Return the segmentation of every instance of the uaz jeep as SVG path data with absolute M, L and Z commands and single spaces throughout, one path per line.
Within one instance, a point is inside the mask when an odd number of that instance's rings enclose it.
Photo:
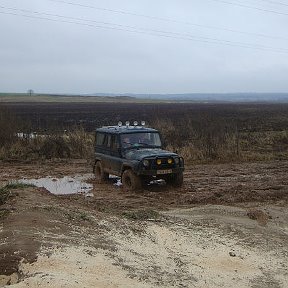
M 95 150 L 95 163 L 93 168 L 96 179 L 101 182 L 105 182 L 109 178 L 109 174 L 120 176 L 122 181 L 123 187 L 128 190 L 137 190 L 141 189 L 143 184 L 147 183 L 157 179 L 164 179 L 166 183 L 177 187 L 181 186 L 183 182 L 184 160 L 176 154 L 162 149 L 161 138 L 159 132 L 154 129 L 145 127 L 143 122 L 139 127 L 135 122 L 133 127 L 127 123 L 123 126 L 121 122 L 116 126 L 109 126 L 96 129 Z

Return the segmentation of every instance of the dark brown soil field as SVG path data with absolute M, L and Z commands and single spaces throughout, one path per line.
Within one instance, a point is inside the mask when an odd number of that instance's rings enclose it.
M 15 103 L 1 103 L 1 106 L 9 108 L 16 116 L 27 122 L 27 127 L 37 131 L 46 130 L 55 130 L 66 129 L 75 125 L 83 125 L 87 131 L 94 131 L 95 128 L 103 125 L 116 125 L 119 120 L 124 121 L 145 120 L 152 125 L 155 119 L 171 119 L 176 123 L 193 119 L 196 125 L 198 121 L 225 121 L 228 125 L 231 121 L 236 123 L 241 130 L 253 131 L 282 130 L 288 128 L 288 104 L 262 103 L 236 104 L 221 104 L 173 103 L 74 103 Z

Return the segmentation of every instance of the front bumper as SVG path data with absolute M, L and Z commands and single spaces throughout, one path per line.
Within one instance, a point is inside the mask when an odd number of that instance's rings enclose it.
M 176 174 L 180 173 L 184 171 L 184 167 L 178 167 L 176 168 L 169 168 L 153 170 L 147 169 L 142 169 L 136 173 L 138 174 L 136 175 L 143 176 L 155 176 L 160 177 L 164 175 L 167 175 Z M 169 173 L 164 173 L 167 172 Z

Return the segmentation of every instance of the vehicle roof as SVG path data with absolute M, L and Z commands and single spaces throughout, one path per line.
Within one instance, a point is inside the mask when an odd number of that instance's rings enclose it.
M 96 132 L 111 133 L 118 134 L 127 133 L 131 133 L 148 132 L 159 132 L 155 129 L 142 126 L 126 126 L 122 125 L 124 126 L 106 126 L 99 128 L 96 129 Z

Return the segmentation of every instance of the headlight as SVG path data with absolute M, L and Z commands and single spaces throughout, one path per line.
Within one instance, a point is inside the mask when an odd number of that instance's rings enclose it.
M 172 164 L 173 163 L 173 159 L 171 158 L 169 158 L 167 162 L 169 163 L 167 164 Z
M 180 165 L 179 164 L 180 161 L 178 157 L 174 159 L 176 165 Z
M 149 165 L 149 160 L 146 159 L 143 161 L 143 165 L 146 167 L 150 166 Z
M 158 164 L 156 165 L 161 165 L 162 162 L 161 159 L 157 159 L 156 163 Z

